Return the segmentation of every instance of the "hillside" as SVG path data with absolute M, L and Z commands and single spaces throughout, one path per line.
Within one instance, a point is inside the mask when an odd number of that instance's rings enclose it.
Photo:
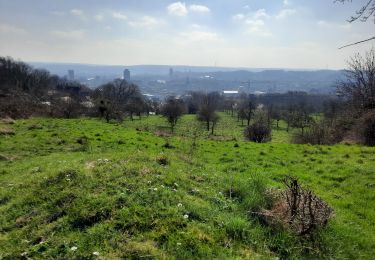
M 125 257 L 182 259 L 193 258 L 302 258 L 371 259 L 375 253 L 375 230 L 373 225 L 375 218 L 374 178 L 375 166 L 375 149 L 352 145 L 318 146 L 289 144 L 289 134 L 282 129 L 273 131 L 273 142 L 266 144 L 258 144 L 242 141 L 242 128 L 235 119 L 223 114 L 215 136 L 209 136 L 196 124 L 193 116 L 184 116 L 173 136 L 169 134 L 168 125 L 158 115 L 118 124 L 108 124 L 96 119 L 54 119 L 36 118 L 18 121 L 13 125 L 0 124 L 2 130 L 7 129 L 9 133 L 0 135 L 0 258 L 11 259 L 22 257 L 39 258 L 100 258 L 109 259 Z M 295 176 L 333 207 L 334 215 L 327 228 L 315 237 L 314 241 L 302 240 L 281 227 L 269 226 L 249 213 L 267 205 L 265 195 L 270 187 L 281 188 L 283 178 L 287 175 Z M 235 192 L 235 196 L 227 196 L 231 186 Z

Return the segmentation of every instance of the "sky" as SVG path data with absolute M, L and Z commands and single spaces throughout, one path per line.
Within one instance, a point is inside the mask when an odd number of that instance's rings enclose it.
M 362 53 L 374 46 L 374 41 L 339 50 L 340 46 L 374 36 L 374 21 L 349 23 L 346 21 L 365 1 L 358 0 L 344 5 L 330 0 L 200 0 L 193 1 L 141 0 L 0 0 L 0 56 L 8 56 L 25 61 L 126 65 L 153 64 L 261 68 L 338 69 L 345 68 L 347 60 L 356 52 Z

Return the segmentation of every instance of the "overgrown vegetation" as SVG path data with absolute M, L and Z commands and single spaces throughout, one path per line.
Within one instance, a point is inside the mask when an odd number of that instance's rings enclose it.
M 0 135 L 0 210 L 0 258 L 91 258 L 97 255 L 107 258 L 139 258 L 143 257 L 168 258 L 292 258 L 370 258 L 374 255 L 373 220 L 375 204 L 373 194 L 374 148 L 344 145 L 326 146 L 297 145 L 287 144 L 288 140 L 283 137 L 286 125 L 282 122 L 279 131 L 274 125 L 273 138 L 270 144 L 260 144 L 242 141 L 242 127 L 235 117 L 222 113 L 216 131 L 222 139 L 213 141 L 206 131 L 204 125 L 196 124 L 195 116 L 183 116 L 176 126 L 174 137 L 161 135 L 169 126 L 162 117 L 152 116 L 139 120 L 108 124 L 98 119 L 55 119 L 37 118 L 17 121 L 12 124 L 1 123 L 1 127 L 9 127 L 15 135 Z M 271 225 L 252 213 L 272 208 L 273 202 L 272 190 L 285 189 L 283 181 L 291 173 L 299 178 L 299 182 L 306 186 L 333 208 L 335 214 L 325 227 L 314 231 L 314 239 L 304 239 L 284 225 Z

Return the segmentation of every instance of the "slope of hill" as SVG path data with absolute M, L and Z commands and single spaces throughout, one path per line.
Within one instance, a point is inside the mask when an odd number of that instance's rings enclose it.
M 199 258 L 296 258 L 371 259 L 375 253 L 374 223 L 375 215 L 374 192 L 375 148 L 345 145 L 325 146 L 297 145 L 288 144 L 289 135 L 282 129 L 274 131 L 273 142 L 268 144 L 257 144 L 241 141 L 242 127 L 232 118 L 223 114 L 215 136 L 210 136 L 194 122 L 194 117 L 185 116 L 178 125 L 175 135 L 171 136 L 163 119 L 156 116 L 133 121 L 126 121 L 122 124 L 107 124 L 97 119 L 79 119 L 67 120 L 38 118 L 17 121 L 15 125 L 0 125 L 1 129 L 11 130 L 14 134 L 0 135 L 0 258 L 94 258 L 98 256 L 108 259 L 125 257 L 132 258 L 167 258 L 176 259 Z M 300 239 L 282 228 L 266 225 L 248 213 L 266 206 L 265 191 L 271 187 L 281 187 L 281 181 L 285 175 L 295 175 L 334 208 L 335 215 L 327 227 L 312 241 Z M 231 198 L 227 195 L 231 186 L 236 193 Z

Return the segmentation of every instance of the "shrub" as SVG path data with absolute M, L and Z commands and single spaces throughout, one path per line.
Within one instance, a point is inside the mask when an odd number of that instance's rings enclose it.
M 251 141 L 259 143 L 262 143 L 267 142 L 271 140 L 271 129 L 266 123 L 260 122 L 256 122 L 251 125 L 246 127 L 244 131 L 244 135 L 245 139 Z
M 158 164 L 163 166 L 168 165 L 169 162 L 168 161 L 167 157 L 166 157 L 164 155 L 157 157 L 157 158 L 156 160 Z
M 0 135 L 15 135 L 15 134 L 14 130 L 7 128 L 0 128 Z
M 303 144 L 324 145 L 333 144 L 337 142 L 333 132 L 333 129 L 323 122 L 319 122 L 317 123 L 313 123 L 310 127 L 309 129 L 305 130 L 304 134 L 300 133 L 294 135 L 293 138 L 293 143 L 299 144 Z
M 79 137 L 76 141 L 76 142 L 81 145 L 80 147 L 75 150 L 77 151 L 83 151 L 81 152 L 89 151 L 90 149 L 90 141 L 87 136 L 83 136 Z
M 358 131 L 358 136 L 360 140 L 361 143 L 370 146 L 375 146 L 375 109 L 373 109 L 363 115 L 358 121 L 359 121 L 355 127 L 356 131 Z
M 290 229 L 295 233 L 301 236 L 312 236 L 315 231 L 325 227 L 332 215 L 333 211 L 331 207 L 324 201 L 315 195 L 312 191 L 301 186 L 296 178 L 288 177 L 283 181 L 286 189 L 280 192 L 274 194 L 275 200 L 271 210 L 263 210 L 259 215 L 268 223 L 278 223 Z

